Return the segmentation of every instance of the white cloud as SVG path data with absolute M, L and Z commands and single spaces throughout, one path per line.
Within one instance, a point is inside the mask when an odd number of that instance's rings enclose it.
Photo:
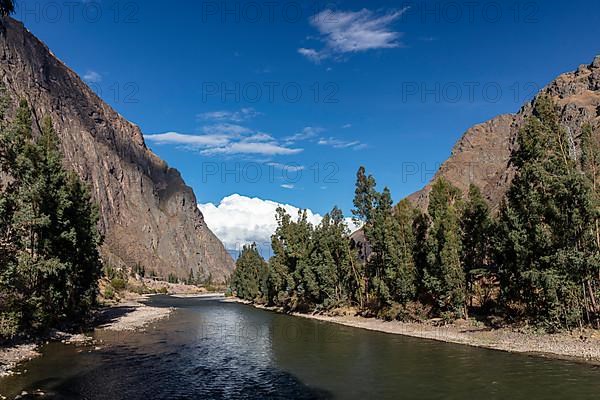
M 320 133 L 324 131 L 324 129 L 319 127 L 313 127 L 309 126 L 303 128 L 302 131 L 290 136 L 284 138 L 284 141 L 291 143 L 302 141 L 314 138 Z
M 175 145 L 189 151 L 199 152 L 204 155 L 235 155 L 239 154 L 272 156 L 281 155 L 291 155 L 301 153 L 303 149 L 279 143 L 275 138 L 268 134 L 251 130 L 243 126 L 227 123 L 223 123 L 201 127 L 203 134 L 187 134 L 172 132 L 144 135 L 145 139 L 158 145 Z
M 363 149 L 367 146 L 359 141 L 347 141 L 331 137 L 327 138 L 323 138 L 319 139 L 318 144 L 321 145 L 330 146 L 334 148 L 339 149 L 351 148 L 355 150 Z
M 299 208 L 288 204 L 282 204 L 272 201 L 233 194 L 221 200 L 220 204 L 216 205 L 211 203 L 197 205 L 203 214 L 206 222 L 209 227 L 224 244 L 228 250 L 233 251 L 241 249 L 244 244 L 249 244 L 256 242 L 260 247 L 264 248 L 270 245 L 272 235 L 275 231 L 277 224 L 275 217 L 275 211 L 281 205 L 294 219 L 298 217 Z M 307 220 L 315 226 L 321 222 L 322 216 L 307 209 Z M 357 229 L 350 218 L 345 219 L 351 230 Z
M 276 143 L 252 142 L 234 142 L 236 143 L 231 143 L 225 146 L 210 148 L 202 151 L 201 153 L 207 155 L 226 154 L 230 155 L 237 154 L 272 155 L 288 155 L 297 154 L 303 151 L 303 149 L 297 148 L 290 148 L 282 146 Z
M 202 131 L 206 134 L 215 134 L 226 135 L 232 137 L 237 137 L 246 134 L 252 133 L 252 130 L 246 127 L 234 124 L 226 123 L 221 123 L 219 124 L 210 125 L 202 127 Z
M 174 132 L 166 132 L 168 133 L 144 135 L 144 138 L 149 141 L 159 144 L 169 144 L 182 145 L 194 147 L 207 147 L 226 145 L 230 139 L 225 135 L 221 135 L 217 134 L 213 135 L 191 135 Z
M 225 121 L 240 122 L 248 120 L 256 117 L 263 114 L 251 108 L 243 108 L 238 111 L 227 111 L 223 110 L 219 111 L 209 112 L 198 114 L 198 118 L 201 120 L 210 121 Z
M 328 57 L 325 54 L 318 51 L 314 49 L 308 48 L 298 48 L 298 53 L 304 56 L 316 64 L 318 64 L 324 59 Z
M 347 129 L 352 128 L 353 125 L 349 123 L 350 124 L 346 124 L 342 126 L 343 129 Z
M 102 75 L 96 71 L 88 70 L 84 76 L 83 77 L 84 80 L 89 83 L 98 83 L 102 81 Z
M 296 172 L 301 171 L 305 169 L 305 167 L 301 165 L 287 164 L 278 163 L 274 162 L 269 162 L 271 163 L 267 163 L 267 165 L 284 171 L 291 172 Z
M 285 189 L 289 189 L 290 190 L 295 188 L 295 185 L 293 184 L 284 184 L 280 185 L 280 186 Z
M 321 50 L 310 48 L 301 48 L 297 51 L 313 62 L 319 64 L 322 60 L 332 57 L 338 57 L 343 54 L 363 52 L 371 50 L 396 48 L 402 46 L 400 39 L 403 33 L 395 31 L 391 25 L 399 19 L 408 8 L 407 6 L 401 10 L 390 11 L 383 14 L 378 14 L 365 8 L 357 12 L 347 11 L 338 11 L 327 9 L 311 17 L 309 21 L 312 26 L 318 30 L 320 35 L 318 39 L 325 45 Z
M 241 140 L 245 142 L 273 142 L 276 140 L 270 135 L 265 133 L 259 132 L 258 133 L 251 134 L 253 135 L 247 137 L 243 137 Z

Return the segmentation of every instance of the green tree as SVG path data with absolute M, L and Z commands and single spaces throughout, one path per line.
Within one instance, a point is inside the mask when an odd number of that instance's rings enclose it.
M 4 263 L 0 271 L 0 326 L 6 315 L 18 325 L 21 332 L 43 329 L 54 325 L 66 319 L 74 320 L 83 317 L 95 303 L 101 266 L 98 250 L 101 238 L 97 230 L 97 213 L 86 188 L 75 175 L 64 170 L 58 146 L 59 140 L 48 117 L 42 121 L 40 134 L 37 139 L 33 139 L 31 112 L 26 102 L 22 101 L 18 107 L 14 121 L 3 129 L 0 135 L 0 165 L 6 177 L 0 196 L 0 232 L 3 241 L 0 253 Z
M 365 167 L 361 166 L 357 173 L 355 196 L 353 201 L 354 207 L 352 211 L 354 218 L 357 223 L 364 223 L 372 219 L 372 212 L 373 212 L 376 194 L 375 190 L 376 182 L 372 175 L 366 175 Z
M 462 262 L 467 280 L 468 296 L 472 300 L 474 282 L 478 278 L 485 279 L 489 279 L 491 263 L 492 253 L 493 222 L 490 216 L 489 206 L 483 197 L 479 188 L 472 183 L 469 188 L 468 198 L 464 207 L 461 218 L 462 238 Z
M 383 193 L 375 193 L 374 200 L 373 209 L 364 226 L 365 236 L 372 249 L 372 253 L 366 263 L 367 269 L 367 276 L 369 283 L 370 293 L 368 293 L 371 297 L 370 305 L 376 309 L 390 304 L 392 300 L 392 295 L 389 284 L 389 277 L 393 274 L 387 270 L 393 267 L 395 252 L 395 239 L 394 234 L 395 222 L 392 212 L 392 202 L 391 194 L 388 188 L 384 188 Z
M 578 164 L 572 138 L 561 125 L 555 106 L 550 98 L 543 96 L 536 100 L 532 116 L 519 134 L 516 148 L 511 157 L 511 163 L 518 170 L 500 212 L 498 251 L 503 303 L 509 307 L 512 303 L 524 304 L 526 316 L 551 328 L 571 327 L 582 322 L 586 311 L 584 293 L 586 282 L 592 271 L 598 271 L 598 254 L 593 235 L 596 212 L 594 201 L 595 196 L 593 188 Z
M 360 167 L 357 176 L 353 213 L 356 219 L 364 223 L 363 228 L 366 239 L 371 249 L 371 253 L 366 260 L 367 293 L 370 307 L 377 311 L 390 306 L 395 302 L 403 304 L 410 300 L 414 299 L 416 287 L 416 271 L 412 249 L 415 241 L 412 226 L 416 214 L 408 202 L 404 200 L 394 209 L 390 191 L 387 187 L 380 193 L 376 191 L 376 182 L 374 178 L 366 175 L 364 167 Z
M 316 277 L 309 276 L 311 269 L 306 266 L 309 254 L 314 229 L 307 219 L 306 211 L 300 211 L 297 220 L 293 221 L 283 208 L 279 207 L 276 211 L 276 218 L 278 226 L 272 238 L 272 247 L 274 254 L 270 261 L 269 292 L 269 301 L 277 305 L 284 306 L 294 310 L 306 308 L 308 302 L 311 289 L 310 283 L 315 281 Z
M 591 255 L 592 262 L 588 263 L 587 267 L 584 272 L 584 287 L 585 295 L 589 297 L 591 312 L 595 315 L 597 325 L 600 329 L 600 305 L 597 300 L 598 288 L 600 285 L 600 253 L 600 130 L 587 123 L 583 128 L 581 140 L 581 167 L 585 177 L 591 189 L 590 196 L 592 215 L 586 242 L 587 250 Z
M 321 222 L 315 229 L 309 255 L 308 262 L 304 264 L 303 278 L 306 286 L 309 290 L 312 306 L 330 308 L 351 302 L 355 299 L 354 293 L 359 287 L 353 267 L 356 257 L 349 249 L 349 232 L 342 213 L 336 206 L 330 213 L 326 214 Z
M 467 317 L 466 300 L 466 279 L 464 270 L 461 262 L 462 244 L 460 226 L 460 211 L 462 207 L 461 191 L 444 178 L 440 177 L 433 183 L 429 198 L 428 214 L 431 220 L 431 224 L 427 239 L 427 263 L 423 277 L 423 285 L 440 311 L 456 317 Z
M 417 273 L 415 261 L 414 250 L 416 243 L 416 238 L 413 229 L 414 222 L 418 215 L 418 213 L 410 203 L 409 200 L 404 199 L 394 207 L 393 222 L 391 227 L 394 238 L 392 262 L 386 270 L 392 294 L 392 299 L 400 304 L 404 304 L 415 299 L 416 294 L 417 284 Z
M 262 301 L 266 294 L 266 290 L 265 286 L 268 275 L 268 265 L 258 251 L 256 244 L 244 245 L 243 249 L 236 263 L 236 267 L 231 280 L 231 290 L 236 293 L 237 297 L 251 301 Z

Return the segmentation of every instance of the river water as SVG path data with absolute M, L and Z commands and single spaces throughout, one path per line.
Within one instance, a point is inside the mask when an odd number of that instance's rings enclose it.
M 98 329 L 94 335 L 101 348 L 69 346 L 55 343 L 43 347 L 43 356 L 21 366 L 26 373 L 0 380 L 0 394 L 12 399 L 23 391 L 33 392 L 39 389 L 49 398 L 70 399 L 263 399 L 267 398 L 298 399 L 600 399 L 600 368 L 575 363 L 507 353 L 369 331 L 254 309 L 250 306 L 222 302 L 217 299 L 184 299 L 156 295 L 148 303 L 155 307 L 177 307 L 171 317 L 154 324 L 145 332 L 111 332 Z

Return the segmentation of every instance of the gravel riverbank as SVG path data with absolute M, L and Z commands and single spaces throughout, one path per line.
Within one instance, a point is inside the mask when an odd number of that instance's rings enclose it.
M 388 322 L 373 318 L 368 318 L 352 315 L 330 315 L 293 313 L 294 316 L 329 322 L 347 326 L 392 334 L 397 334 L 414 337 L 517 353 L 521 353 L 541 356 L 549 358 L 563 359 L 596 365 L 600 365 L 600 332 L 596 330 L 586 330 L 552 334 L 529 332 L 527 330 L 508 328 L 493 329 L 473 321 L 458 321 L 452 324 L 440 326 L 432 321 L 417 323 L 410 323 L 395 321 Z M 245 304 L 252 304 L 243 300 L 229 298 L 223 301 L 237 302 Z M 258 305 L 252 305 L 259 308 L 277 312 L 280 310 Z

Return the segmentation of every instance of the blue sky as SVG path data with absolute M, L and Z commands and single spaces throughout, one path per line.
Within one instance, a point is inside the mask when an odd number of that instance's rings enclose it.
M 222 199 L 234 194 L 289 204 L 323 214 L 337 204 L 349 215 L 356 169 L 364 164 L 382 186 L 389 185 L 396 201 L 420 188 L 449 154 L 454 143 L 468 127 L 502 113 L 515 112 L 532 94 L 559 74 L 576 68 L 600 53 L 600 3 L 589 1 L 405 1 L 274 2 L 266 1 L 99 1 L 41 1 L 19 1 L 16 16 L 66 63 L 89 82 L 96 92 L 119 112 L 142 128 L 149 146 L 171 165 L 179 169 L 201 203 L 219 205 Z M 418 165 L 419 173 L 406 173 Z

